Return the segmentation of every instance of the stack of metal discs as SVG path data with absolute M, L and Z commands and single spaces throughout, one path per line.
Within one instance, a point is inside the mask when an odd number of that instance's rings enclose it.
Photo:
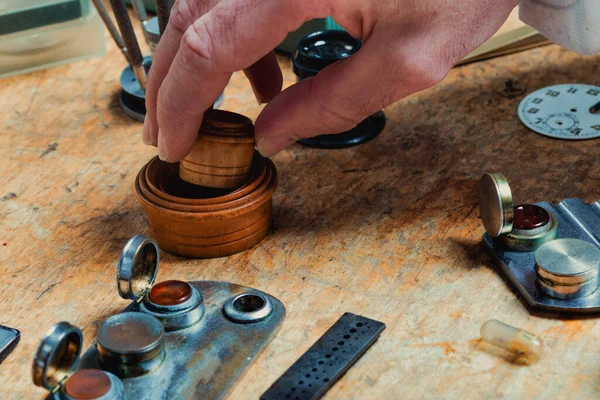
M 535 268 L 538 288 L 547 295 L 563 300 L 584 297 L 589 295 L 596 291 L 599 285 L 600 257 L 600 250 L 594 244 L 578 239 L 570 239 L 566 238 L 550 241 L 541 246 L 535 253 Z

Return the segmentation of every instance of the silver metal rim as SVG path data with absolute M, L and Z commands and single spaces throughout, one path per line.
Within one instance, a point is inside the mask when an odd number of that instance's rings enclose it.
M 203 297 L 201 293 L 194 287 L 187 282 L 184 283 L 188 284 L 191 290 L 191 295 L 189 299 L 182 303 L 177 305 L 171 306 L 166 306 L 153 303 L 148 296 L 146 297 L 141 305 L 151 311 L 159 313 L 171 313 L 184 311 L 195 307 L 198 303 L 203 301 Z
M 99 364 L 103 369 L 113 373 L 119 377 L 124 378 L 139 376 L 149 373 L 159 367 L 165 359 L 166 355 L 164 333 L 165 331 L 163 326 L 156 318 L 151 315 L 140 312 L 124 312 L 124 313 L 113 315 L 106 320 L 99 330 L 96 341 L 96 345 L 99 355 Z M 118 349 L 105 340 L 103 330 L 106 324 L 115 320 L 125 320 L 122 322 L 118 321 L 115 323 L 126 323 L 129 318 L 142 318 L 144 324 L 153 325 L 149 328 L 160 330 L 159 334 L 150 342 L 136 349 Z
M 122 382 L 118 377 L 111 373 L 106 371 L 102 371 L 107 375 L 109 379 L 111 384 L 111 388 L 107 393 L 100 397 L 93 399 L 96 400 L 125 400 L 124 386 Z M 78 400 L 71 397 L 65 393 L 61 389 L 60 396 L 61 399 L 70 400 Z
M 156 317 L 163 325 L 166 331 L 170 331 L 184 329 L 200 321 L 204 315 L 205 311 L 202 294 L 194 287 L 190 285 L 192 290 L 192 296 L 185 302 L 176 306 L 162 306 L 154 304 L 146 298 L 144 302 L 140 304 L 140 309 L 144 312 Z
M 594 244 L 578 239 L 563 238 L 554 241 L 539 248 L 534 255 L 536 263 L 535 267 L 537 276 L 554 285 L 567 285 L 565 286 L 584 284 L 598 279 L 600 268 L 600 251 Z
M 144 313 L 134 312 L 130 311 L 114 315 L 106 319 L 101 327 L 100 327 L 96 341 L 99 346 L 110 351 L 115 353 L 119 352 L 121 356 L 142 354 L 153 350 L 161 345 L 161 342 L 164 338 L 164 327 L 153 317 Z M 112 323 L 116 320 L 116 324 L 128 323 L 126 322 L 132 318 L 137 319 L 141 319 L 146 325 L 150 325 L 152 329 L 156 328 L 160 328 L 160 333 L 158 333 L 157 338 L 150 343 L 145 345 L 145 346 L 135 350 L 119 350 L 111 347 L 108 343 L 103 343 L 103 338 L 102 333 L 103 327 L 107 324 Z
M 254 292 L 250 292 L 246 293 L 240 294 L 229 299 L 224 305 L 223 310 L 226 316 L 232 321 L 240 323 L 252 323 L 262 321 L 270 315 L 273 309 L 273 306 L 269 298 L 262 294 Z M 250 301 L 262 302 L 262 306 L 246 311 L 239 307 L 240 302 L 245 300 Z
M 123 250 L 118 264 L 117 277 L 117 286 L 119 295 L 123 298 L 136 301 L 146 295 L 156 280 L 160 258 L 158 243 L 153 239 L 140 234 L 137 234 L 128 241 Z M 153 265 L 147 265 L 141 260 L 147 250 L 153 251 L 154 259 Z M 145 268 L 140 270 L 141 266 Z
M 124 386 L 120 379 L 112 373 L 105 371 L 109 378 L 111 382 L 111 387 L 110 391 L 103 396 L 95 400 L 125 400 Z
M 547 224 L 539 228 L 531 230 L 514 230 L 508 234 L 503 236 L 502 238 L 506 246 L 512 250 L 526 252 L 530 252 L 535 251 L 545 243 L 555 240 L 558 234 L 558 221 L 553 213 L 549 212 L 550 220 Z
M 538 289 L 545 294 L 551 297 L 562 300 L 567 300 L 577 298 L 586 297 L 594 293 L 598 289 L 599 283 L 597 278 L 581 284 L 575 285 L 556 285 L 538 276 L 536 282 Z
M 145 114 L 143 114 L 129 107 L 124 100 L 122 97 L 128 95 L 124 92 L 121 92 L 121 94 L 119 97 L 119 102 L 122 109 L 125 114 L 132 119 L 139 122 L 144 122 L 145 118 Z
M 556 218 L 551 211 L 546 210 L 547 211 L 550 219 L 545 225 L 532 229 L 521 229 L 513 228 L 510 234 L 516 237 L 528 238 L 542 236 L 547 232 L 557 227 L 558 222 Z
M 59 322 L 47 332 L 37 349 L 34 359 L 32 371 L 34 384 L 37 386 L 43 387 L 51 391 L 73 372 L 79 358 L 83 341 L 81 330 L 67 322 Z M 66 359 L 60 360 L 56 359 L 56 351 L 63 345 L 69 345 L 75 346 L 69 349 L 76 352 Z M 49 376 L 49 370 L 54 373 Z

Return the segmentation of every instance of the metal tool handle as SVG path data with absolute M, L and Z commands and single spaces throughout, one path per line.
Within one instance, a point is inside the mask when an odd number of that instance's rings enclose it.
M 147 20 L 147 14 L 142 0 L 131 0 L 131 3 L 138 19 L 142 22 Z
M 114 41 L 121 51 L 130 65 L 132 64 L 124 42 L 118 30 L 114 24 L 106 9 L 102 0 L 92 0 L 93 3 Z

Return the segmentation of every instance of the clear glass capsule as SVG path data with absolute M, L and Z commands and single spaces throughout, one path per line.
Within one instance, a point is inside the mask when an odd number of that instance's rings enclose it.
M 482 340 L 486 342 L 511 352 L 516 357 L 515 362 L 526 364 L 534 364 L 542 357 L 544 350 L 543 340 L 538 336 L 496 320 L 489 320 L 483 324 L 480 331 Z

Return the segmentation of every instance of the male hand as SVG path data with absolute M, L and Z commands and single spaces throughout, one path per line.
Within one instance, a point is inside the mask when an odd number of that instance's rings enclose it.
M 442 80 L 454 64 L 496 32 L 519 0 L 177 0 L 171 12 L 170 21 L 158 45 L 149 77 L 146 95 L 147 112 L 143 136 L 145 144 L 157 144 L 160 158 L 170 162 L 179 161 L 189 153 L 195 141 L 204 113 L 226 86 L 233 72 L 243 70 L 250 81 L 258 102 L 268 103 L 256 121 L 255 132 L 258 150 L 265 156 L 272 156 L 299 139 L 349 130 L 369 115 L 402 98 L 435 85 Z M 303 80 L 281 92 L 282 76 L 273 51 L 287 35 L 309 20 L 331 16 L 353 36 L 363 41 L 363 47 L 352 57 L 329 66 L 314 77 Z

